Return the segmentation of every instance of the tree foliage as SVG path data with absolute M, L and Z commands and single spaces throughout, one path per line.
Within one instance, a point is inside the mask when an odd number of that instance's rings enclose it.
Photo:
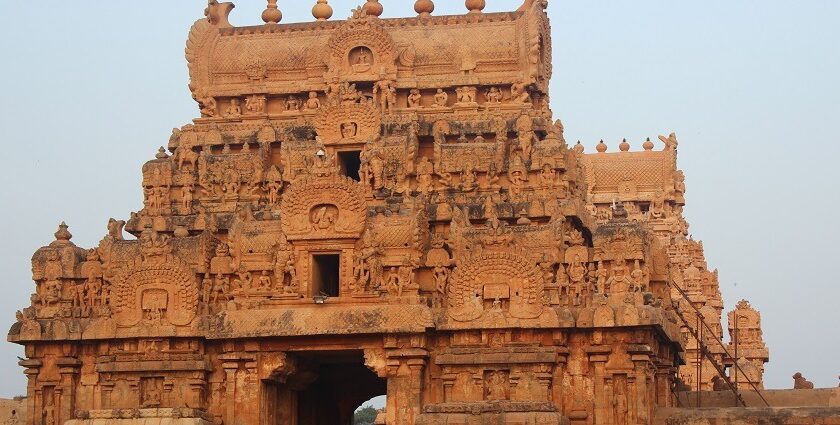
M 373 425 L 377 416 L 378 412 L 372 405 L 367 405 L 362 408 L 356 411 L 354 417 L 354 425 Z

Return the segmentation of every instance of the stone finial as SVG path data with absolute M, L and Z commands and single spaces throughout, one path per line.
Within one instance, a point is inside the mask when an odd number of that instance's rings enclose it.
M 466 8 L 469 10 L 469 13 L 481 13 L 486 6 L 486 0 L 466 0 L 465 3 Z
M 621 152 L 627 152 L 630 150 L 630 146 L 625 137 L 619 145 L 619 148 Z
M 169 156 L 166 152 L 166 149 L 162 146 L 160 147 L 159 147 L 158 151 L 155 156 L 156 159 L 165 159 L 169 158 Z
M 645 151 L 652 151 L 654 147 L 654 144 L 650 139 L 649 136 L 643 144 L 643 147 Z
M 282 19 L 282 13 L 279 9 L 277 5 L 277 0 L 268 0 L 268 4 L 266 10 L 262 12 L 262 17 L 263 21 L 267 24 L 278 24 Z
M 316 4 L 312 9 L 312 14 L 315 19 L 319 21 L 324 21 L 329 19 L 333 16 L 333 11 L 332 7 L 328 4 L 327 0 L 317 0 Z
M 368 16 L 379 17 L 383 12 L 383 6 L 379 2 L 379 0 L 367 0 L 367 2 L 363 5 L 363 9 Z
M 57 241 L 70 241 L 72 238 L 72 234 L 68 231 L 68 226 L 63 220 L 59 226 L 58 230 L 54 235 Z
M 585 148 L 579 140 L 578 140 L 576 145 L 574 147 L 574 151 L 578 153 L 584 153 L 585 149 Z
M 416 13 L 417 13 L 421 16 L 429 16 L 434 10 L 434 4 L 432 0 L 417 0 L 414 5 L 414 9 Z
M 597 152 L 602 153 L 606 152 L 608 148 L 606 144 L 605 144 L 603 140 L 602 139 L 596 147 Z

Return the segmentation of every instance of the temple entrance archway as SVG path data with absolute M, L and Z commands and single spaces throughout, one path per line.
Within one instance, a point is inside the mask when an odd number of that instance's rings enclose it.
M 388 383 L 365 366 L 363 353 L 360 349 L 348 351 L 326 351 L 295 353 L 296 370 L 282 381 L 263 381 L 262 425 L 353 425 L 354 412 L 361 404 L 377 396 L 386 395 Z

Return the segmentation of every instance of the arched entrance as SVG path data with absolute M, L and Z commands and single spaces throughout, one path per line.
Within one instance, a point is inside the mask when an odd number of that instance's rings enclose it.
M 263 380 L 263 402 L 261 415 L 263 425 L 352 425 L 355 410 L 364 402 L 374 397 L 387 393 L 387 383 L 364 365 L 363 351 L 326 351 L 297 353 L 293 354 L 295 365 L 294 370 L 282 380 Z

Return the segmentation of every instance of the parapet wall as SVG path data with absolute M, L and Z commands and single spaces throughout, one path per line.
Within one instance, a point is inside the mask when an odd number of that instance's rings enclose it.
M 835 425 L 840 424 L 840 407 L 775 408 L 718 408 L 690 409 L 681 409 L 677 408 L 661 409 L 657 412 L 654 425 L 771 425 Z
M 13 399 L 0 399 L 0 424 L 9 425 L 26 424 L 26 399 L 21 397 Z
M 786 407 L 831 407 L 840 408 L 840 388 L 828 388 L 830 389 L 798 390 L 764 390 L 760 392 L 770 405 L 777 408 Z M 701 408 L 725 408 L 737 406 L 734 394 L 729 391 L 709 391 L 700 393 Z M 697 407 L 698 392 L 685 392 L 678 395 L 678 405 L 687 408 Z M 741 390 L 743 399 L 749 407 L 761 407 L 765 406 L 758 394 L 750 390 Z

